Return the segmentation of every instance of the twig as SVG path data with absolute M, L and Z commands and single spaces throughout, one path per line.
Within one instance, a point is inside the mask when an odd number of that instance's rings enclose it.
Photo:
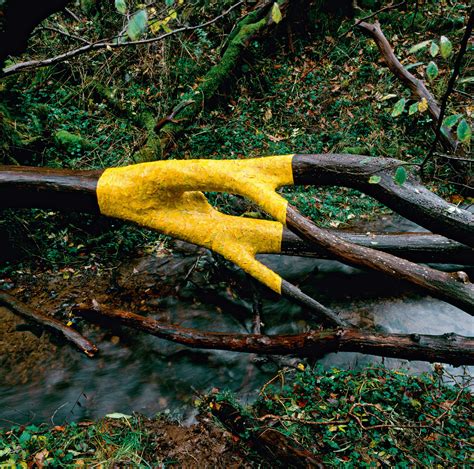
M 471 36 L 474 23 L 474 8 L 472 8 L 470 14 L 462 40 L 460 49 L 458 53 L 450 79 L 445 93 L 442 99 L 440 111 L 436 126 L 435 137 L 429 151 L 420 166 L 420 174 L 423 176 L 424 167 L 432 157 L 441 135 L 442 124 L 446 110 L 448 100 L 460 71 L 463 57 L 465 53 L 470 36 Z
M 339 35 L 337 39 L 341 39 L 351 32 L 352 30 L 362 22 L 363 22 L 376 16 L 382 12 L 393 9 L 395 9 L 405 4 L 406 4 L 406 0 L 404 0 L 396 4 L 393 4 L 393 3 L 382 8 L 364 17 L 358 19 L 348 30 L 343 33 Z
M 167 123 L 171 122 L 173 123 L 177 122 L 174 119 L 179 112 L 186 107 L 194 103 L 196 101 L 191 100 L 187 100 L 182 102 L 181 102 L 176 105 L 170 114 L 157 122 L 154 128 L 154 131 L 157 132 L 164 127 Z
M 128 46 L 135 46 L 154 43 L 162 40 L 168 37 L 179 33 L 191 31 L 209 26 L 226 16 L 232 11 L 244 3 L 243 0 L 241 0 L 229 8 L 221 14 L 210 20 L 194 26 L 185 26 L 166 33 L 156 37 L 141 40 L 126 42 L 103 40 L 92 43 L 66 52 L 53 57 L 41 60 L 33 60 L 12 65 L 3 69 L 3 76 L 10 75 L 21 71 L 48 66 L 58 63 L 88 52 L 105 49 L 113 49 Z
M 46 316 L 40 312 L 34 309 L 18 300 L 13 296 L 0 290 L 0 304 L 6 307 L 15 313 L 49 330 L 60 334 L 68 341 L 72 343 L 80 350 L 90 357 L 93 357 L 98 350 L 96 346 L 83 336 L 73 329 L 65 325 L 61 322 L 51 317 Z
M 64 10 L 75 20 L 78 22 L 82 21 L 81 20 L 73 11 L 66 7 Z
M 434 155 L 440 158 L 442 158 L 454 160 L 464 162 L 474 163 L 474 159 L 470 158 L 465 158 L 449 155 L 435 152 Z
M 382 12 L 397 8 L 408 3 L 404 0 L 396 4 L 391 4 L 384 7 L 380 9 L 375 12 L 357 20 L 354 26 L 356 26 L 362 22 L 372 18 L 372 17 L 376 16 Z
M 62 30 L 61 29 L 49 26 L 43 26 L 36 29 L 35 32 L 38 31 L 50 31 L 55 32 L 71 39 L 75 39 L 76 40 L 90 45 L 91 41 L 88 40 L 81 37 Z

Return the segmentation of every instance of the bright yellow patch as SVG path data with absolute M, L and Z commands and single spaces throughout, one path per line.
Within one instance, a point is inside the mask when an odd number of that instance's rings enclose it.
M 161 161 L 105 170 L 98 183 L 97 192 L 100 211 L 105 215 L 132 221 L 180 239 L 209 248 L 235 263 L 248 273 L 277 292 L 281 293 L 281 278 L 254 258 L 257 253 L 280 253 L 283 225 L 286 221 L 287 201 L 275 192 L 276 187 L 293 184 L 292 165 L 292 155 L 242 160 L 184 160 Z M 212 207 L 202 193 L 197 191 L 215 191 L 239 194 L 252 200 L 281 223 L 223 215 Z

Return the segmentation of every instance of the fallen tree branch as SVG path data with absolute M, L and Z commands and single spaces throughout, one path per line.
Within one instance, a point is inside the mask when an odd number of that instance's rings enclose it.
M 469 40 L 471 36 L 474 24 L 474 8 L 472 8 L 468 20 L 461 43 L 460 49 L 457 55 L 451 76 L 450 77 L 446 91 L 443 96 L 442 100 L 440 113 L 436 122 L 435 137 L 429 151 L 420 166 L 420 171 L 422 175 L 424 168 L 433 155 L 441 135 L 441 131 L 445 132 L 445 127 L 442 126 L 447 106 L 448 99 L 452 92 L 457 78 L 460 72 L 462 62 L 467 46 Z
M 299 443 L 288 436 L 277 430 L 267 426 L 262 429 L 255 419 L 241 413 L 234 405 L 227 401 L 217 400 L 212 397 L 207 402 L 212 413 L 232 434 L 245 441 L 249 444 L 268 461 L 271 461 L 271 467 L 300 468 L 321 468 L 325 466 L 321 463 L 321 459 L 299 445 Z
M 320 228 L 300 214 L 295 208 L 288 206 L 287 213 L 287 225 L 303 238 L 315 243 L 332 254 L 336 259 L 348 264 L 377 271 L 386 275 L 405 280 L 438 298 L 457 306 L 470 314 L 474 316 L 474 287 L 469 281 L 467 274 L 463 272 L 446 273 L 426 266 L 417 264 L 374 249 L 350 243 L 326 230 Z
M 72 310 L 79 315 L 96 318 L 108 319 L 140 331 L 193 348 L 233 351 L 262 354 L 287 354 L 303 357 L 321 357 L 328 353 L 342 351 L 360 352 L 380 356 L 434 362 L 450 363 L 454 365 L 474 365 L 474 338 L 466 337 L 455 334 L 447 334 L 439 336 L 416 334 L 390 334 L 364 331 L 353 328 L 343 328 L 335 330 L 313 331 L 296 335 L 284 335 L 270 336 L 254 334 L 235 334 L 215 332 L 206 332 L 163 323 L 151 318 L 138 315 L 131 312 L 111 308 L 94 302 L 93 306 L 82 304 L 76 305 Z
M 10 310 L 14 313 L 19 315 L 28 321 L 35 323 L 52 332 L 61 336 L 89 357 L 93 357 L 98 351 L 97 347 L 87 339 L 80 334 L 75 330 L 67 326 L 61 322 L 51 317 L 47 316 L 35 309 L 18 300 L 13 296 L 0 290 L 0 304 Z
M 191 104 L 181 108 L 175 115 L 176 122 L 167 122 L 160 128 L 162 149 L 166 149 L 175 137 L 193 122 L 203 109 L 204 104 L 212 98 L 223 83 L 228 80 L 229 76 L 237 65 L 243 52 L 254 37 L 266 27 L 271 24 L 270 19 L 265 16 L 268 9 L 269 3 L 265 3 L 263 6 L 250 13 L 239 21 L 229 37 L 226 49 L 219 62 L 210 69 L 199 81 L 192 91 L 184 94 L 181 99 L 181 102 L 188 102 Z M 281 10 L 284 14 L 288 0 L 281 6 Z
M 348 242 L 376 249 L 414 262 L 444 264 L 474 265 L 474 249 L 441 236 L 423 232 L 407 233 L 357 233 L 338 230 L 327 230 L 335 235 Z M 324 258 L 334 259 L 330 253 L 315 245 L 304 240 L 288 229 L 284 229 L 282 239 L 281 254 L 307 257 Z
M 396 168 L 403 165 L 402 161 L 389 158 L 366 157 L 361 155 L 329 154 L 318 154 L 314 155 L 294 155 L 293 160 L 294 185 L 337 186 L 341 186 L 353 188 L 373 197 L 383 204 L 410 220 L 433 232 L 465 244 L 474 248 L 474 214 L 449 203 L 426 188 L 415 176 L 409 175 L 404 184 L 398 185 L 393 178 Z M 380 177 L 380 181 L 375 184 L 370 182 L 370 175 L 376 175 Z
M 434 126 L 436 126 L 441 114 L 440 108 L 436 100 L 423 82 L 415 77 L 405 69 L 395 55 L 393 49 L 383 33 L 378 22 L 373 24 L 361 22 L 357 25 L 366 32 L 373 38 L 387 65 L 391 72 L 416 95 L 420 99 L 425 98 L 428 104 L 428 110 L 433 119 Z M 456 151 L 458 147 L 458 143 L 449 128 L 443 126 L 440 136 L 441 141 L 446 150 Z
M 152 38 L 144 39 L 135 41 L 123 42 L 115 40 L 107 39 L 102 40 L 79 47 L 46 59 L 36 60 L 32 60 L 15 64 L 3 69 L 3 76 L 8 76 L 20 72 L 50 66 L 93 51 L 114 49 L 131 46 L 136 46 L 158 42 L 175 34 L 192 31 L 204 28 L 216 22 L 226 16 L 232 11 L 244 3 L 240 0 L 221 14 L 210 20 L 194 26 L 185 26 Z M 68 3 L 66 0 L 61 3 Z
M 103 171 L 72 171 L 68 170 L 14 166 L 0 166 L 0 208 L 39 208 L 98 213 L 96 190 L 97 182 Z M 474 265 L 474 250 L 465 245 L 442 236 L 424 233 L 367 234 L 328 230 L 334 234 L 349 242 L 372 248 L 405 258 L 414 262 Z M 334 258 L 331 254 L 315 245 L 305 241 L 289 230 L 284 228 L 280 254 L 327 258 Z M 334 168 L 327 168 L 322 158 L 317 159 L 320 164 L 318 172 L 319 181 L 309 176 L 315 184 L 332 183 Z M 381 190 L 368 184 L 367 192 Z M 419 202 L 426 207 L 426 198 Z M 468 218 L 464 221 L 458 220 L 462 223 L 471 223 Z M 433 207 L 434 212 L 442 207 Z M 450 213 L 445 209 L 445 216 Z M 366 176 L 360 178 L 362 183 Z M 412 210 L 407 206 L 407 212 Z M 451 229 L 456 229 L 457 225 Z
M 402 163 L 396 160 L 364 157 L 355 155 L 287 155 L 285 156 L 235 161 L 192 160 L 180 161 L 166 161 L 107 170 L 103 173 L 78 173 L 54 170 L 45 171 L 44 178 L 39 178 L 34 169 L 9 167 L 0 172 L 0 193 L 7 202 L 17 203 L 23 199 L 32 204 L 38 204 L 44 195 L 51 200 L 51 189 L 66 192 L 70 200 L 84 189 L 89 205 L 99 204 L 101 213 L 134 222 L 210 249 L 226 257 L 273 290 L 298 302 L 314 313 L 337 325 L 344 325 L 337 315 L 284 280 L 255 259 L 255 254 L 266 252 L 281 253 L 282 231 L 278 223 L 224 215 L 212 208 L 199 190 L 229 192 L 246 196 L 261 206 L 277 220 L 286 222 L 291 229 L 343 262 L 370 269 L 410 282 L 437 297 L 474 314 L 474 288 L 464 272 L 447 273 L 413 263 L 367 247 L 352 244 L 313 224 L 300 215 L 282 198 L 274 192 L 276 187 L 287 184 L 340 185 L 357 188 L 372 195 L 400 213 L 423 225 L 434 228 L 462 242 L 473 243 L 474 215 L 449 204 L 430 192 L 411 177 L 401 186 L 393 181 L 394 170 Z M 380 177 L 378 185 L 369 183 L 371 173 Z M 100 180 L 101 203 L 97 201 L 96 188 Z

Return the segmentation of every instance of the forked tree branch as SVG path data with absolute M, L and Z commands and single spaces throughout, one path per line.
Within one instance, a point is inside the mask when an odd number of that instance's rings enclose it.
M 431 229 L 472 246 L 474 239 L 473 214 L 449 204 L 429 191 L 411 177 L 401 186 L 394 182 L 393 174 L 401 162 L 383 158 L 371 158 L 354 155 L 295 155 L 291 157 L 292 177 L 295 184 L 326 185 L 339 185 L 356 188 L 369 194 L 405 216 Z M 474 314 L 474 288 L 464 272 L 447 273 L 414 263 L 371 248 L 350 243 L 331 232 L 317 227 L 289 206 L 286 215 L 287 225 L 303 238 L 317 245 L 320 250 L 345 263 L 375 270 L 409 282 L 429 293 Z M 5 167 L 0 173 L 0 194 L 6 206 L 46 206 L 50 203 L 59 203 L 71 208 L 79 203 L 91 210 L 98 210 L 96 188 L 101 172 L 82 172 L 11 167 Z M 282 281 L 280 290 L 282 294 L 295 300 L 317 314 L 325 316 L 333 324 L 344 325 L 334 313 L 287 282 Z M 250 188 L 243 178 L 241 192 L 238 184 L 230 186 L 231 190 L 251 197 L 257 204 L 259 193 L 244 192 Z M 142 194 L 142 187 L 134 186 L 131 193 L 127 192 L 127 201 L 136 192 L 136 204 L 147 203 L 148 193 Z M 226 175 L 226 165 L 233 162 L 213 162 L 213 170 Z M 247 160 L 248 164 L 287 161 L 288 156 L 274 159 Z M 225 186 L 215 186 L 209 173 L 209 183 L 202 186 L 203 190 L 213 184 L 214 190 L 225 190 L 226 178 L 217 179 Z M 188 234 L 181 233 L 185 240 L 192 242 L 196 231 L 192 229 Z M 179 171 L 197 162 L 189 161 L 180 165 L 178 161 L 175 169 Z M 379 184 L 370 184 L 370 177 L 376 173 L 380 179 Z M 133 210 L 122 218 L 135 221 L 136 215 Z M 129 169 L 132 174 L 140 174 L 141 165 Z M 154 170 L 160 175 L 160 163 L 152 163 Z M 111 187 L 107 192 L 115 199 L 114 191 L 120 189 Z M 166 229 L 166 220 L 162 221 L 158 229 Z M 65 195 L 60 198 L 54 197 L 55 190 Z M 224 222 L 238 223 L 232 216 Z M 148 182 L 151 191 L 155 184 L 151 178 Z M 243 218 L 240 223 L 242 231 L 247 220 Z M 127 181 L 127 172 L 121 171 L 122 177 Z M 179 233 L 171 231 L 167 233 L 179 237 Z M 174 181 L 169 181 L 171 190 Z M 200 214 L 195 221 L 202 219 Z M 187 190 L 195 186 L 191 184 Z

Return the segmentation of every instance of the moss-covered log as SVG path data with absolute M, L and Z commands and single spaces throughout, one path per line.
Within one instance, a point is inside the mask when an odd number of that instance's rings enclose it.
M 192 102 L 192 104 L 183 108 L 175 117 L 175 122 L 170 122 L 161 128 L 161 139 L 163 150 L 167 147 L 175 137 L 185 130 L 198 116 L 206 104 L 216 93 L 240 62 L 243 53 L 252 40 L 262 35 L 274 25 L 269 9 L 271 2 L 264 2 L 263 6 L 250 13 L 237 23 L 227 41 L 227 46 L 220 61 L 205 74 L 196 84 L 192 92 L 185 93 L 181 98 L 181 102 Z M 287 13 L 291 2 L 287 0 L 279 3 L 283 18 Z

